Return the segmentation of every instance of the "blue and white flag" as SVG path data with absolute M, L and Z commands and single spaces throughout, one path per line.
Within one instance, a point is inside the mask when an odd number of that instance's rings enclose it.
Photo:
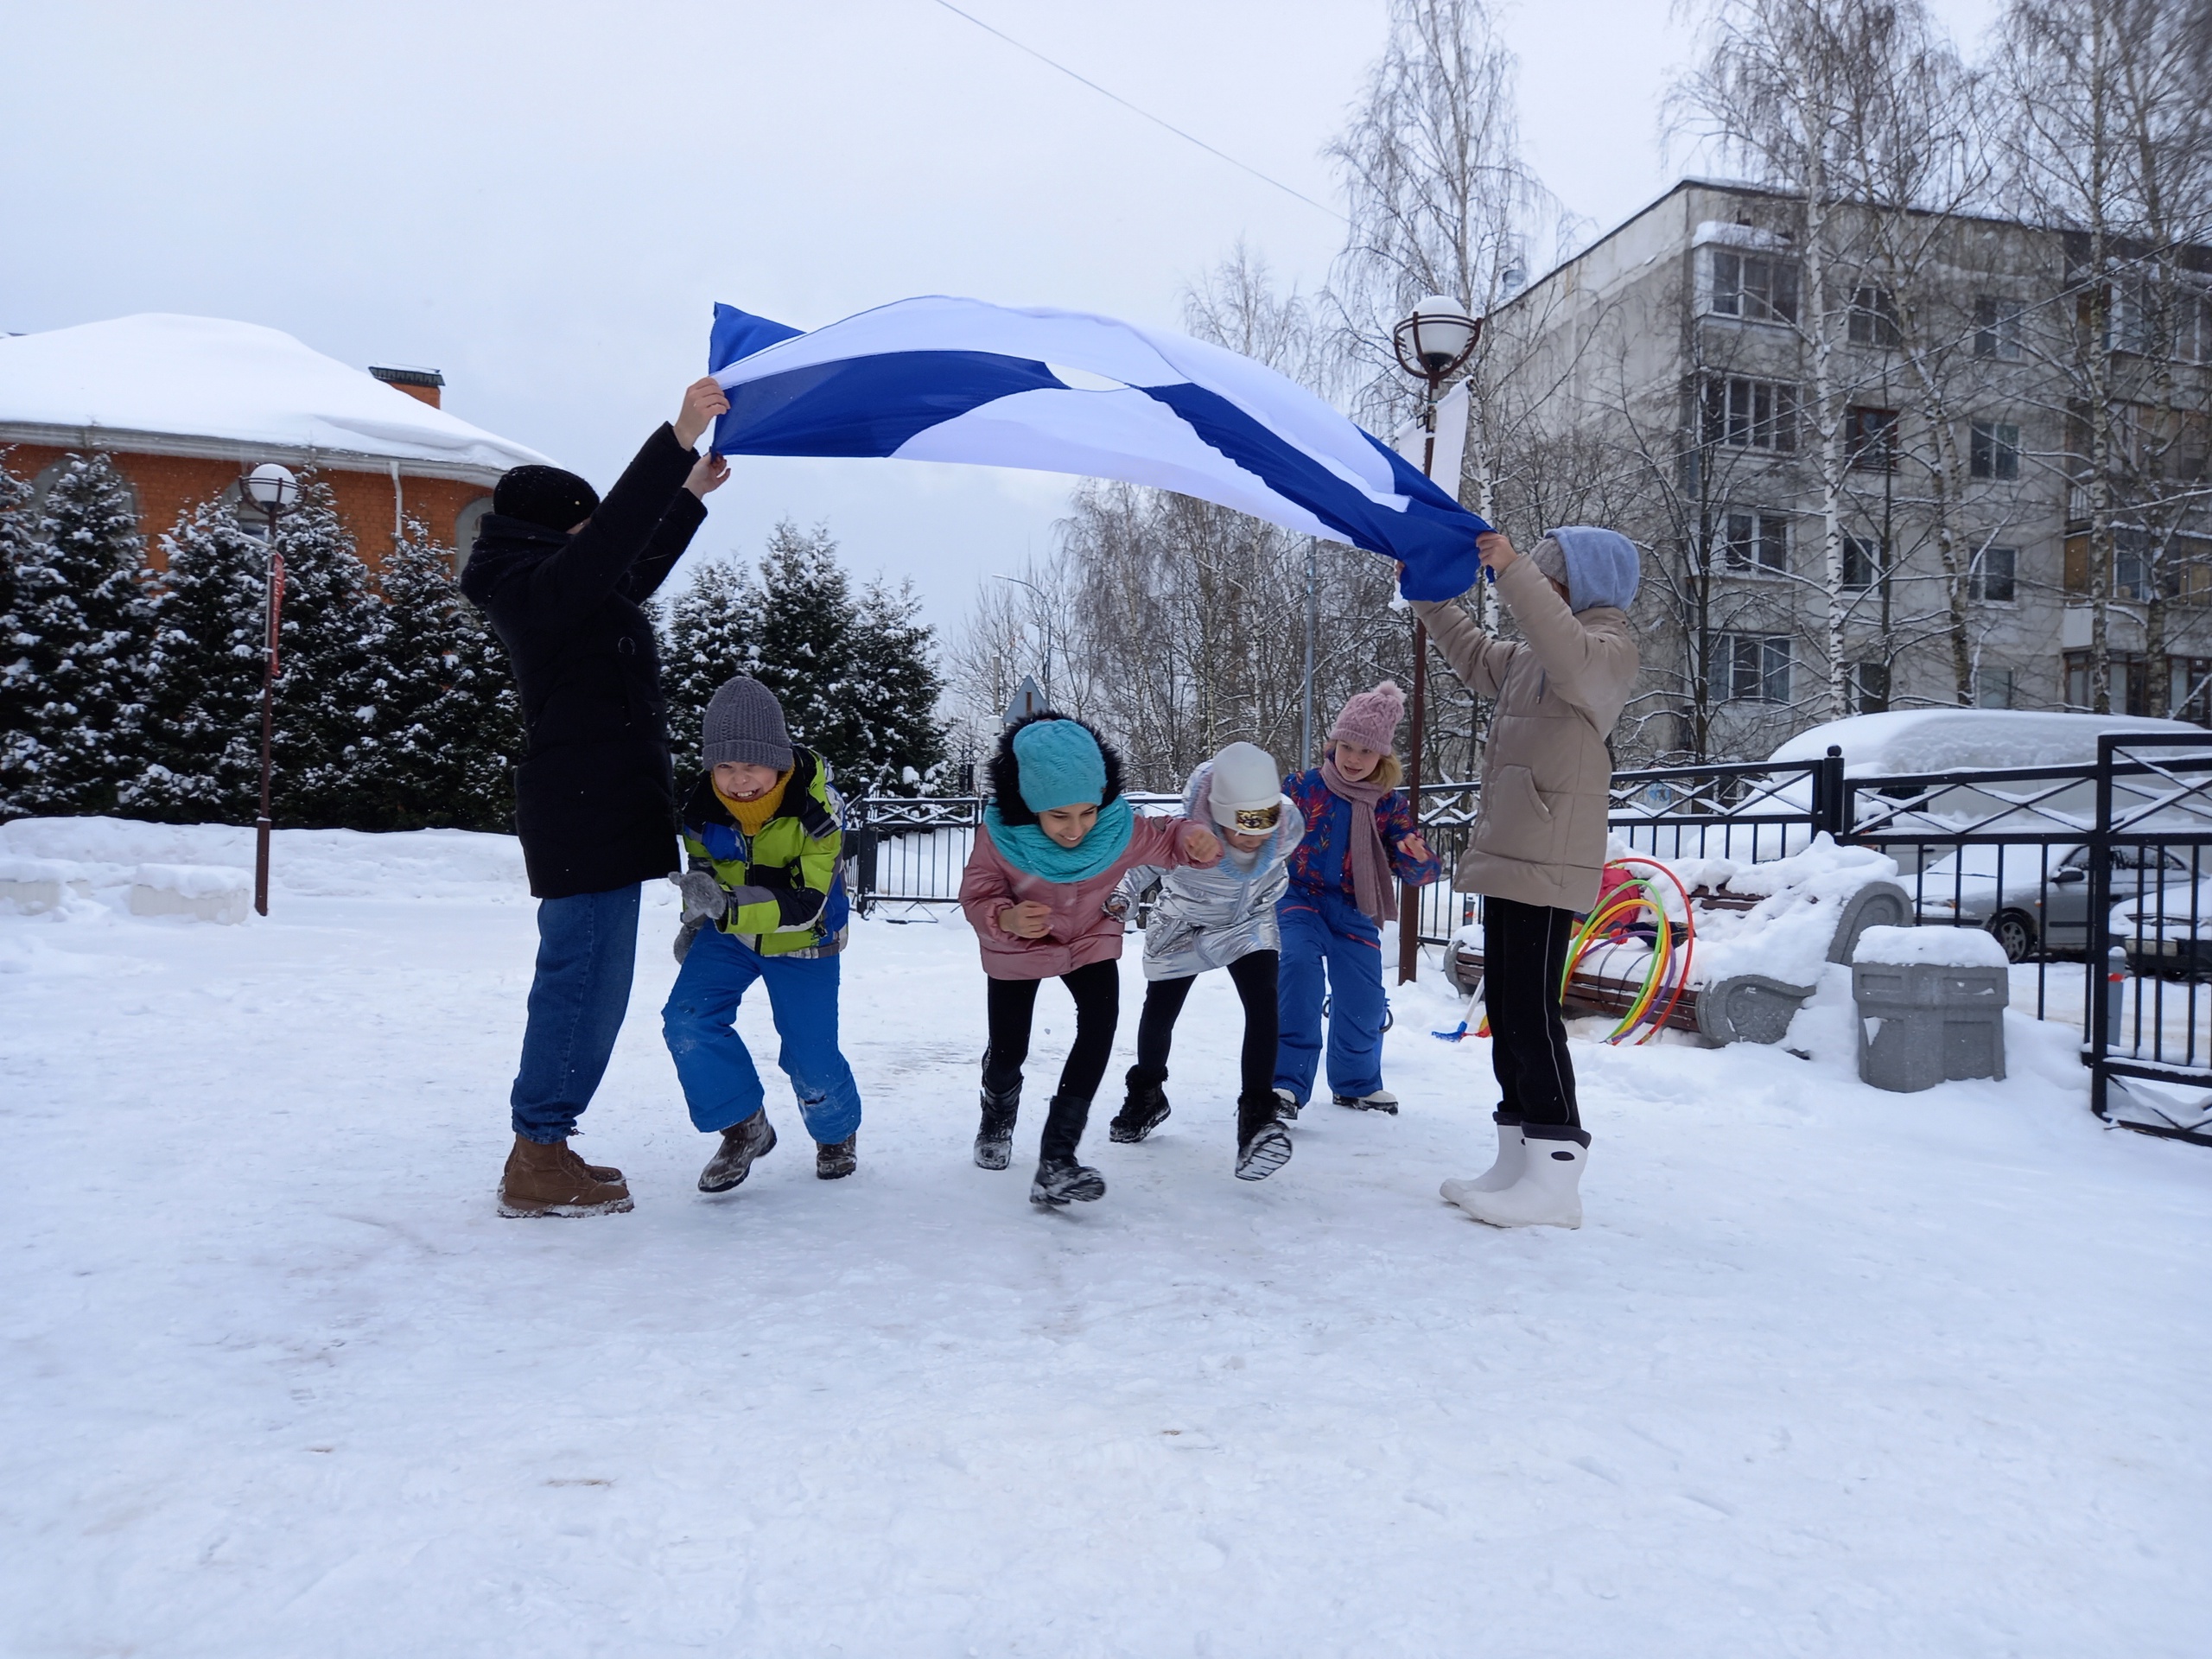
M 1405 563 L 1402 591 L 1408 599 L 1450 599 L 1473 587 L 1479 568 L 1475 539 L 1491 527 L 1322 399 L 1272 369 L 1219 346 L 1093 315 L 1058 309 L 1005 308 L 957 297 L 927 296 L 890 303 L 807 334 L 718 304 L 709 364 L 732 403 L 716 424 L 712 448 L 724 454 L 895 457 L 1069 473 L 1164 488 L 1239 510 L 1293 531 L 1344 542 Z

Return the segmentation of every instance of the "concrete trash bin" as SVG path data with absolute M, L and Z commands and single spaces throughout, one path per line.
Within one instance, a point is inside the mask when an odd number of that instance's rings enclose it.
M 1853 987 L 1859 1022 L 1859 1071 L 1863 1082 L 1898 1093 L 1922 1090 L 1946 1080 L 2005 1077 L 2003 1014 L 2009 999 L 2008 968 L 2002 948 L 1992 936 L 1975 929 L 1933 925 L 1923 927 L 1876 927 L 1866 930 L 1853 955 Z

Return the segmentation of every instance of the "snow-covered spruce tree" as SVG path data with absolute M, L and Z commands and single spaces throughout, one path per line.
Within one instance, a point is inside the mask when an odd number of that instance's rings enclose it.
M 913 620 L 917 605 L 910 591 L 872 584 L 856 598 L 826 527 L 803 531 L 786 520 L 774 527 L 757 569 L 714 561 L 696 565 L 687 588 L 671 602 L 665 632 L 664 684 L 668 690 L 671 734 L 679 770 L 696 767 L 701 718 L 715 686 L 736 672 L 750 673 L 778 695 L 792 737 L 824 754 L 846 791 L 854 794 L 899 778 L 908 766 L 924 774 L 942 758 L 944 734 L 934 712 L 942 678 L 934 658 L 934 631 Z
M 512 766 L 520 747 L 518 699 L 505 656 L 475 607 L 462 598 L 454 575 L 454 550 L 433 543 L 420 524 L 410 523 L 407 536 L 385 556 L 378 576 L 386 609 L 380 642 L 382 685 L 377 753 L 362 776 L 374 794 L 372 817 L 354 827 L 396 829 L 438 827 L 511 830 L 512 814 Z
M 273 817 L 291 827 L 365 827 L 376 823 L 385 686 L 383 639 L 388 616 L 350 535 L 337 515 L 330 486 L 310 475 L 304 480 L 300 504 L 279 523 L 277 545 L 286 565 L 276 690 Z
M 734 674 L 756 672 L 762 623 L 760 591 L 746 567 L 728 559 L 696 561 L 687 587 L 667 601 L 661 621 L 663 676 L 672 753 L 679 778 L 698 769 L 702 715 L 715 688 Z
M 880 788 L 889 794 L 918 792 L 919 784 L 945 759 L 945 727 L 934 713 L 945 684 L 935 656 L 935 629 L 917 620 L 920 603 L 908 582 L 894 588 L 879 578 L 864 587 L 855 610 L 851 643 L 847 656 L 847 709 L 857 726 L 854 741 L 865 773 L 848 779 L 852 790 Z M 910 769 L 918 781 L 906 781 Z
M 193 508 L 162 540 L 167 568 L 149 591 L 149 625 L 144 663 L 147 740 L 143 767 L 119 791 L 119 809 L 129 816 L 169 822 L 251 823 L 257 809 L 266 557 L 265 544 L 242 529 L 230 509 L 218 501 Z
M 140 681 L 148 618 L 140 579 L 143 548 L 129 488 L 106 456 L 69 456 L 48 491 L 33 536 L 14 558 L 14 632 L 10 675 L 22 702 L 21 730 L 10 736 L 4 790 L 18 811 L 39 814 L 98 813 L 114 810 L 119 783 L 137 771 L 134 754 L 143 721 Z
M 18 569 L 29 556 L 32 537 L 30 484 L 8 469 L 6 451 L 0 450 L 0 821 L 24 815 L 29 809 L 17 804 L 16 791 L 19 747 L 25 760 L 32 752 L 29 727 L 29 662 L 17 636 L 22 632 L 16 613 Z

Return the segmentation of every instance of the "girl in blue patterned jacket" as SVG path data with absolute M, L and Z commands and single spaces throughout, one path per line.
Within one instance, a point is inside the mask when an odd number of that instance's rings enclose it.
M 1413 807 L 1396 786 L 1402 772 L 1393 747 L 1403 710 L 1403 695 L 1394 681 L 1351 697 L 1332 725 L 1321 766 L 1286 779 L 1285 791 L 1306 820 L 1306 832 L 1289 861 L 1289 886 L 1277 906 L 1282 941 L 1278 986 L 1281 1026 L 1274 1085 L 1285 1118 L 1294 1117 L 1309 1097 L 1321 1057 L 1325 974 L 1328 1000 L 1327 1077 L 1336 1104 L 1395 1114 L 1397 1099 L 1383 1087 L 1380 1063 L 1385 1008 L 1380 931 L 1395 912 L 1395 882 L 1423 887 L 1437 879 L 1441 865 L 1418 833 Z

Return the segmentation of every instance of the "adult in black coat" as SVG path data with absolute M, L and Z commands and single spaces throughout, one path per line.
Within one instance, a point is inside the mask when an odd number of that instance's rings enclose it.
M 511 1099 L 516 1141 L 501 1187 L 504 1214 L 597 1214 L 632 1207 L 620 1170 L 584 1165 L 566 1145 L 601 1077 L 626 1008 L 634 963 L 640 884 L 677 868 L 672 772 L 654 634 L 643 607 L 683 554 L 704 517 L 703 497 L 728 478 L 728 463 L 693 448 L 728 400 L 711 377 L 688 388 L 678 418 L 653 433 L 603 501 L 575 475 L 543 466 L 515 469 L 502 478 L 461 581 L 464 594 L 485 613 L 509 653 L 520 693 L 526 747 L 517 776 L 517 827 L 538 914 L 540 940 L 521 1063 Z

